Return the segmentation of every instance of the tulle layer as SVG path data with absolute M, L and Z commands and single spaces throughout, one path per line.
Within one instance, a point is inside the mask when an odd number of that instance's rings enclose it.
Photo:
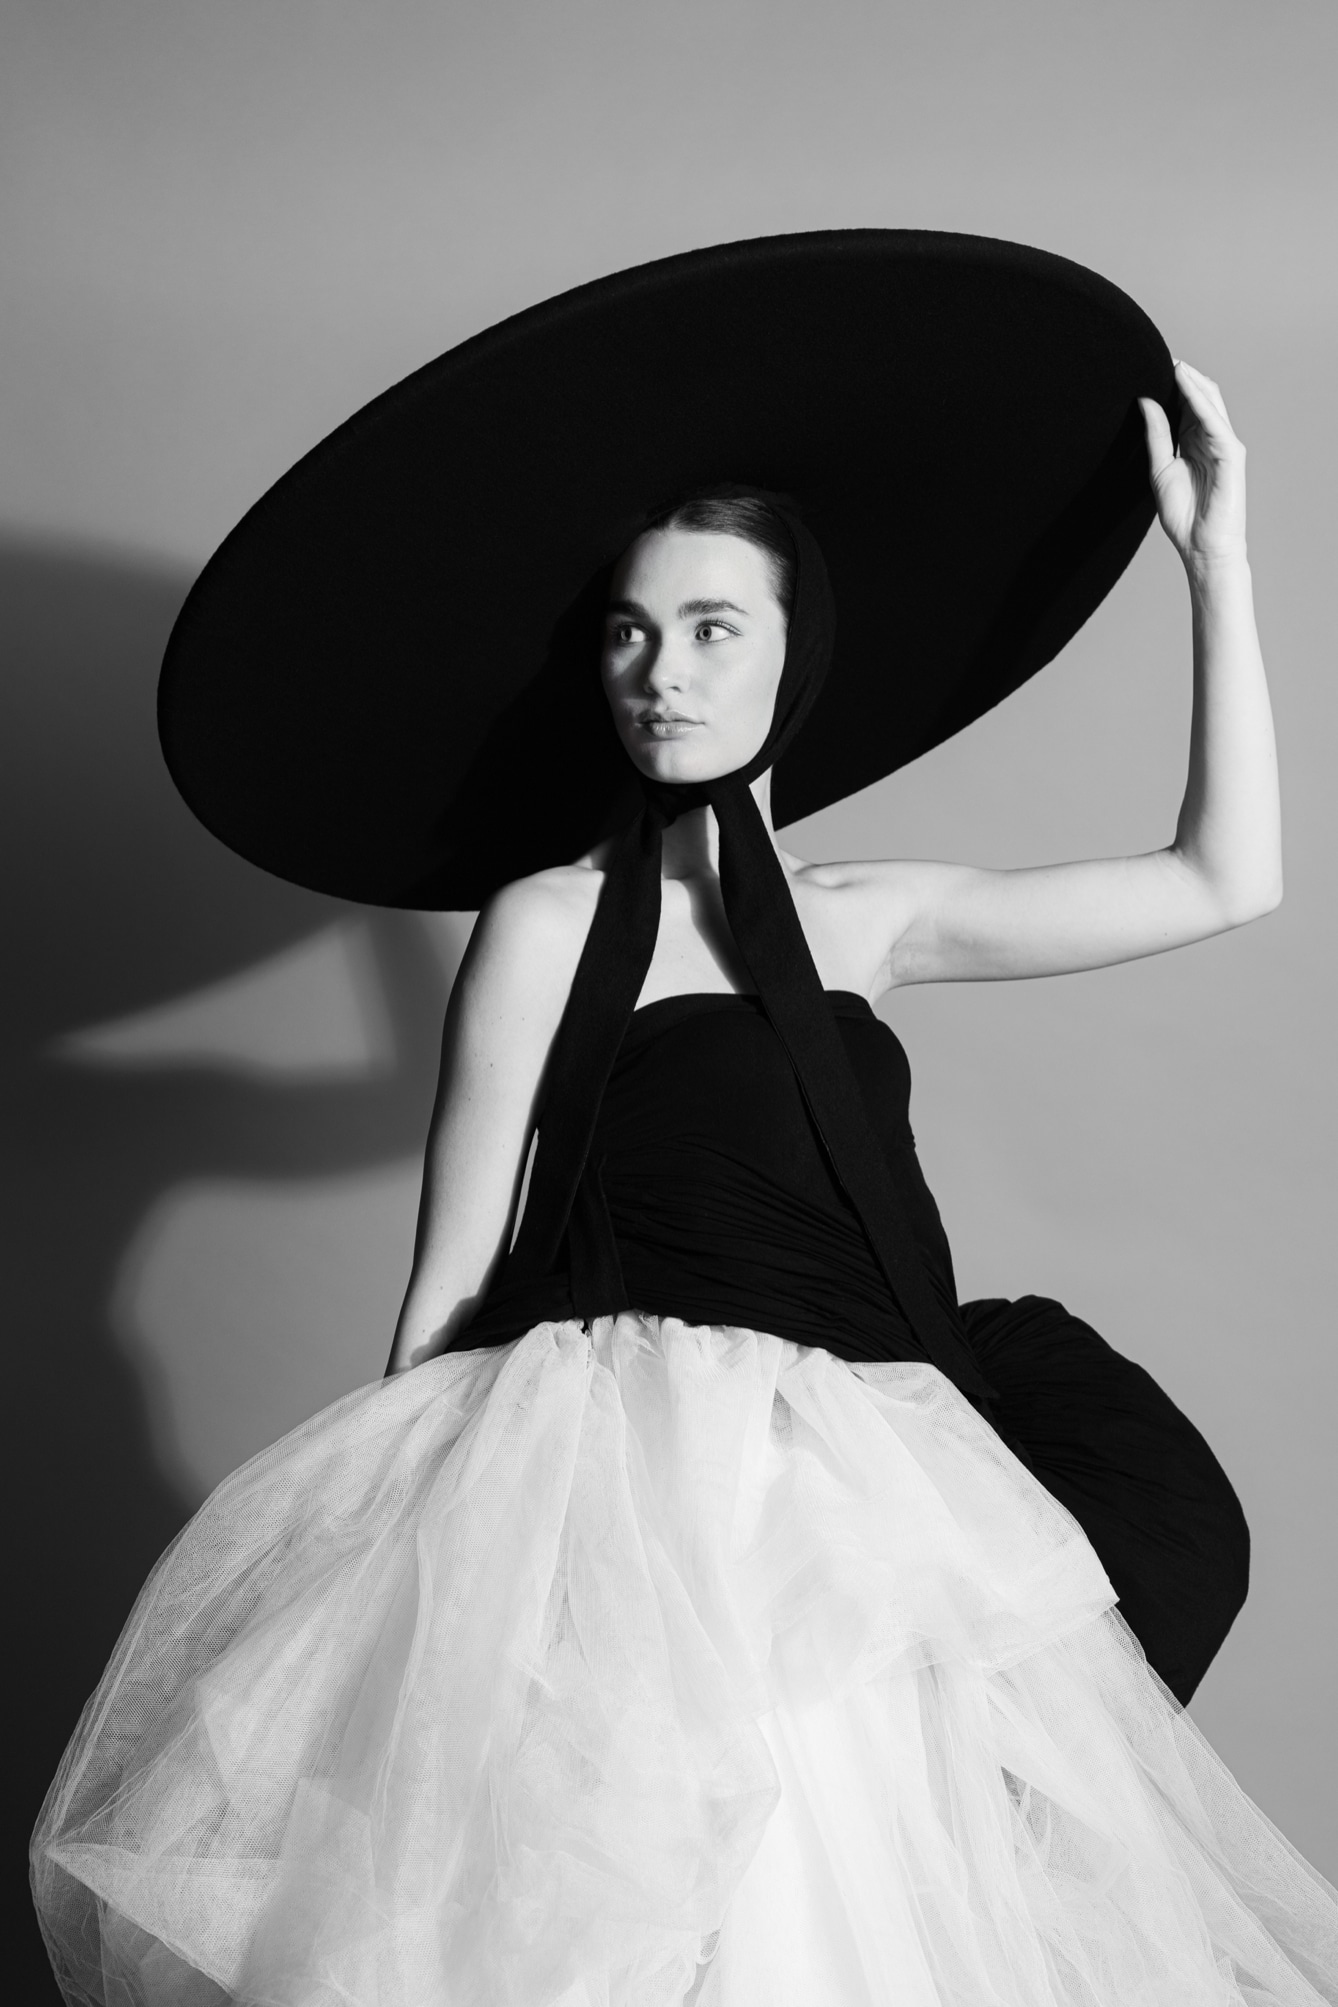
M 35 1894 L 67 2001 L 120 2007 L 736 2007 L 1260 2007 L 1338 1999 L 1338 1907 L 1331 1892 L 1246 1800 L 1144 1663 L 1082 1532 L 931 1367 L 858 1366 L 760 1334 L 624 1315 L 596 1326 L 544 1325 L 505 1349 L 451 1355 L 341 1401 L 236 1473 L 207 1502 L 151 1576 L 55 1781 L 34 1840 Z

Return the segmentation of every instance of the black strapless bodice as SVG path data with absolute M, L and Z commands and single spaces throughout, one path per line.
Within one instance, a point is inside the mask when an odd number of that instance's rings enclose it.
M 696 992 L 653 1002 L 634 1013 L 605 1091 L 576 1213 L 552 1275 L 491 1295 L 462 1343 L 500 1343 L 547 1319 L 572 1316 L 572 1264 L 593 1259 L 609 1280 L 600 1301 L 697 1323 L 747 1326 L 856 1359 L 912 1359 L 926 1356 L 895 1300 L 856 1215 L 835 1181 L 788 1059 L 757 998 Z M 841 1037 L 935 1296 L 960 1327 L 950 1252 L 937 1207 L 921 1172 L 909 1120 L 910 1067 L 902 1045 L 863 998 L 848 992 L 828 992 Z
M 756 998 L 691 994 L 655 1002 L 635 1013 L 604 1098 L 592 1153 L 630 1304 L 694 1322 L 751 1326 L 852 1357 L 893 1359 L 923 1356 L 853 1211 L 835 1183 L 786 1054 Z M 904 1049 L 862 997 L 828 993 L 845 1049 L 936 1296 L 957 1317 L 951 1257 L 937 1208 L 920 1169 L 909 1120 L 910 1070 Z

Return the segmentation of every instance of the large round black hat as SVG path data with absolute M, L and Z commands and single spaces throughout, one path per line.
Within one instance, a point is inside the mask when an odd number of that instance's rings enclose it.
M 265 868 L 311 888 L 378 904 L 468 909 L 512 877 L 579 855 L 620 820 L 630 775 L 598 688 L 591 614 L 601 574 L 654 508 L 727 481 L 788 496 L 826 555 L 837 609 L 835 663 L 803 729 L 775 769 L 772 808 L 781 826 L 885 776 L 980 716 L 1054 657 L 1118 579 L 1153 518 L 1137 397 L 1175 409 L 1171 356 L 1146 314 L 1106 279 L 1050 253 L 972 236 L 906 230 L 852 230 L 770 237 L 671 257 L 594 282 L 521 313 L 442 355 L 358 412 L 286 474 L 232 532 L 198 578 L 172 634 L 160 686 L 160 733 L 170 769 L 191 809 L 229 846 Z

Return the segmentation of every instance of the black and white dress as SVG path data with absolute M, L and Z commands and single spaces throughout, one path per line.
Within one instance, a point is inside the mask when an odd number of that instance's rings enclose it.
M 548 1275 L 497 1292 L 450 1354 L 337 1402 L 223 1483 L 157 1565 L 80 1725 L 42 1815 L 34 1850 L 37 1901 L 68 2000 L 128 2007 L 678 2007 L 1264 2007 L 1338 2000 L 1338 1910 L 1331 1892 L 1241 1793 L 1180 1709 L 1244 1595 L 1248 1542 L 1234 1495 L 1204 1442 L 1151 1381 L 1051 1302 L 957 1304 L 943 1227 L 914 1157 L 905 1054 L 862 999 L 834 992 L 829 1002 L 933 1289 L 997 1391 L 995 1426 L 909 1344 L 898 1307 L 829 1168 L 780 1043 L 755 999 L 679 996 L 637 1010 L 617 1055 L 561 1259 Z M 594 1265 L 633 1309 L 578 1320 L 572 1275 Z

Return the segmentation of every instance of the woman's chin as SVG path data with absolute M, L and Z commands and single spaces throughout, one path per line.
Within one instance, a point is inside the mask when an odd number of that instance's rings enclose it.
M 663 784 L 681 785 L 705 782 L 719 777 L 728 769 L 720 765 L 709 747 L 683 740 L 643 741 L 627 749 L 634 764 L 643 776 Z

